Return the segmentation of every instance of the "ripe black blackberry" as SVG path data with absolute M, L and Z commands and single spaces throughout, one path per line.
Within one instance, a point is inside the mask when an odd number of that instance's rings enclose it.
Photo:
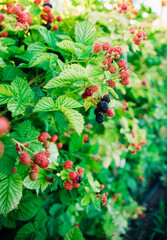
M 109 108 L 108 103 L 104 101 L 100 101 L 102 102 L 99 102 L 97 106 L 100 111 L 101 112 L 106 113 Z
M 110 95 L 109 94 L 105 94 L 102 99 L 104 101 L 108 103 L 111 101 Z
M 47 28 L 49 31 L 51 29 L 51 25 L 49 24 L 44 24 L 43 26 Z
M 79 175 L 77 178 L 77 183 L 81 183 L 82 179 L 81 175 L 80 177 Z
M 104 114 L 100 113 L 99 112 L 96 116 L 96 120 L 98 123 L 102 123 L 104 120 Z
M 53 7 L 52 4 L 48 3 L 44 3 L 43 6 L 44 7 L 45 6 L 49 6 L 51 9 Z

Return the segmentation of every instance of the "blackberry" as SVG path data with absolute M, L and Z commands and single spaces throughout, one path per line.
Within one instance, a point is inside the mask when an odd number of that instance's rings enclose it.
M 108 103 L 111 101 L 110 95 L 109 94 L 105 94 L 102 99 L 104 101 Z
M 48 3 L 44 3 L 43 6 L 44 7 L 45 6 L 49 6 L 51 9 L 53 7 L 52 4 Z
M 51 29 L 51 25 L 49 24 L 44 24 L 43 26 L 47 28 L 49 31 Z
M 125 108 L 128 112 L 129 108 L 128 107 Z
M 98 123 L 102 123 L 104 120 L 104 115 L 100 113 L 99 112 L 96 116 L 96 120 Z
M 79 175 L 77 178 L 77 183 L 81 183 L 82 179 L 81 175 L 80 177 Z
M 99 112 L 99 109 L 97 107 L 94 111 L 94 113 L 96 116 Z
M 102 102 L 99 102 L 97 106 L 101 112 L 106 113 L 109 108 L 108 105 L 108 103 L 104 101 L 100 101 Z

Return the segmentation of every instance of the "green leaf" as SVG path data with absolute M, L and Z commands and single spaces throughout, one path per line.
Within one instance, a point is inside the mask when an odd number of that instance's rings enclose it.
M 6 64 L 0 56 L 0 68 L 4 68 L 6 65 Z
M 34 94 L 32 90 L 28 84 L 27 83 L 27 82 L 20 78 L 17 78 L 12 82 L 11 87 L 15 89 L 16 93 L 15 99 L 11 101 L 9 101 L 8 106 L 7 104 L 9 110 L 12 112 L 12 116 L 14 117 L 20 114 L 23 114 L 26 108 L 26 107 L 34 105 L 31 103 L 33 102 Z
M 85 99 L 84 100 L 84 106 L 86 112 L 93 104 L 90 100 L 89 98 Z
M 73 42 L 68 40 L 64 40 L 64 41 L 57 43 L 57 46 L 62 49 L 66 51 L 68 51 L 72 53 L 75 53 L 76 51 L 74 47 L 74 43 Z
M 5 215 L 16 207 L 20 201 L 20 200 L 22 196 L 22 181 L 20 177 L 16 174 L 12 174 L 11 176 L 5 174 L 1 174 L 0 172 L 0 197 L 1 195 L 0 202 L 0 214 L 1 212 L 4 216 Z
M 37 42 L 30 44 L 27 49 L 29 51 L 37 52 L 38 53 L 45 50 L 46 49 L 46 45 L 45 45 L 39 41 L 37 41 Z
M 87 74 L 88 78 L 99 77 L 104 75 L 104 74 L 103 70 L 99 67 L 95 67 L 90 69 L 89 70 Z
M 17 93 L 16 94 L 16 90 L 9 85 L 5 84 L 1 84 L 3 85 L 0 85 L 0 104 L 5 104 L 12 100 L 14 100 L 15 97 Z
M 15 219 L 18 220 L 22 221 L 26 221 L 34 217 L 39 209 L 42 205 L 43 203 L 41 197 L 38 196 L 29 191 L 25 191 L 27 192 L 24 192 L 24 196 L 22 197 L 20 202 L 18 206 L 18 208 L 11 212 L 10 216 Z
M 36 5 L 35 5 L 31 6 L 31 8 L 29 10 L 30 14 L 33 14 L 31 15 L 36 16 L 40 14 L 41 13 L 41 9 Z
M 78 227 L 76 226 L 74 227 L 68 231 L 68 233 L 66 235 L 64 240 L 84 240 L 82 233 Z
M 51 97 L 45 97 L 40 100 L 39 101 L 36 105 L 33 111 L 35 112 L 50 111 L 54 111 L 56 110 L 54 101 L 53 100 Z
M 57 108 L 61 109 L 61 107 L 70 108 L 75 108 L 82 107 L 82 105 L 80 103 L 73 99 L 65 96 L 61 96 L 57 98 L 55 102 L 56 109 Z
M 107 87 L 110 93 L 117 99 L 119 99 L 119 96 L 118 95 L 113 88 Z
M 90 198 L 89 194 L 86 194 L 82 200 L 81 201 L 81 205 L 85 206 L 89 204 L 90 200 Z
M 36 181 L 32 181 L 29 177 L 28 175 L 25 179 L 24 178 L 23 185 L 27 188 L 33 190 L 33 189 L 36 190 L 37 194 L 41 188 L 41 191 L 44 191 L 49 184 L 46 180 L 47 172 L 46 174 L 45 170 L 41 169 L 39 169 L 38 178 Z
M 45 62 L 46 61 L 50 60 L 51 56 L 57 56 L 57 55 L 50 53 L 39 53 L 35 55 L 32 59 L 29 64 L 29 68 L 32 67 L 33 67 L 40 64 Z
M 81 43 L 74 43 L 74 45 L 75 47 L 80 49 L 84 51 L 85 52 L 87 52 L 87 49 L 85 45 Z
M 97 180 L 95 181 L 94 181 L 92 176 L 91 173 L 88 173 L 87 176 L 89 183 L 94 191 L 95 192 L 99 192 L 100 190 L 100 184 Z
M 77 64 L 74 64 L 70 66 L 70 69 L 67 69 L 62 72 L 61 72 L 59 76 L 52 79 L 51 79 L 45 87 L 46 88 L 53 88 L 62 86 L 70 84 L 75 81 L 77 81 L 83 84 L 84 82 L 82 81 L 87 80 L 86 71 L 83 67 Z
M 92 43 L 93 43 L 95 34 L 95 28 L 93 24 L 87 20 L 80 23 L 77 23 L 75 28 L 75 32 L 76 42 L 86 44 L 84 45 L 88 45 Z
M 4 152 L 1 158 L 0 159 L 0 172 L 6 174 L 11 175 L 13 168 L 14 168 L 17 155 L 17 153 L 15 149 L 15 146 L 13 142 L 10 137 L 6 136 L 5 136 L 0 140 L 3 142 L 4 146 Z
M 79 136 L 78 134 L 74 132 L 70 139 L 69 150 L 71 152 L 76 152 L 82 147 L 83 143 L 83 136 Z
M 8 38 L 1 38 L 0 40 L 0 44 L 1 42 L 2 46 L 6 46 L 15 45 L 16 44 L 16 40 L 15 40 L 11 38 L 7 37 Z
M 101 211 L 101 205 L 100 201 L 96 196 L 95 194 L 91 193 L 90 192 L 90 197 L 92 201 L 95 208 L 99 211 Z
M 61 110 L 63 109 L 60 110 L 64 113 L 68 120 L 71 124 L 78 134 L 81 134 L 82 130 L 83 132 L 84 125 L 84 121 L 83 116 L 77 111 L 72 109 L 68 109 L 64 108 L 66 109 Z
M 16 67 L 10 66 L 12 65 L 8 65 L 3 69 L 2 74 L 2 80 L 6 82 L 6 81 L 10 81 L 10 82 L 14 80 L 16 77 L 25 78 L 27 75 L 20 69 Z
M 55 32 L 51 32 L 46 29 L 47 28 L 41 28 L 43 29 L 39 29 L 39 32 L 43 37 L 45 41 L 48 45 L 49 47 L 53 49 L 53 48 L 57 48 L 57 44 L 56 46 L 57 43 L 56 34 Z
M 108 94 L 108 89 L 105 84 L 100 84 L 99 87 L 100 93 L 101 91 L 101 96 L 104 96 L 107 92 Z

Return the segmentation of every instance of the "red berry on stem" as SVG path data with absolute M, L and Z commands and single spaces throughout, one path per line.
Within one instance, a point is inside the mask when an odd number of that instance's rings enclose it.
M 109 87 L 113 88 L 117 85 L 116 84 L 113 80 L 109 80 L 108 83 Z
M 56 32 L 58 30 L 58 26 L 56 25 L 54 25 L 53 28 Z
M 63 148 L 63 144 L 62 143 L 58 143 L 57 146 L 58 150 L 59 149 Z
M 101 43 L 97 42 L 96 42 L 93 47 L 93 52 L 97 54 L 101 51 L 102 47 Z
M 111 45 L 109 41 L 107 41 L 103 43 L 102 48 L 104 50 L 108 50 L 111 46 Z
M 107 116 L 111 118 L 114 117 L 115 113 L 114 109 L 108 109 L 107 112 Z
M 3 116 L 0 116 L 0 136 L 4 135 L 6 133 L 10 130 L 10 124 L 7 118 Z
M 72 190 L 73 186 L 71 182 L 67 181 L 64 183 L 65 188 L 70 191 Z
M 58 136 L 57 135 L 53 135 L 50 139 L 50 143 L 51 142 L 55 143 L 58 139 Z
M 65 169 L 69 169 L 73 166 L 73 162 L 69 160 L 67 161 L 63 164 L 63 165 Z
M 40 133 L 40 134 L 38 138 L 39 141 L 42 142 L 46 142 L 49 137 L 49 134 L 47 132 L 44 132 Z
M 43 12 L 47 13 L 51 12 L 52 9 L 48 6 L 44 6 L 43 8 Z
M 76 172 L 72 171 L 71 172 L 70 171 L 68 175 L 70 179 L 71 180 L 75 180 L 77 178 L 78 174 Z
M 30 165 L 31 161 L 31 158 L 29 154 L 25 152 L 23 153 L 21 153 L 19 157 L 20 161 L 22 165 Z
M 4 14 L 0 14 L 0 22 L 2 22 L 6 19 L 5 18 Z
M 90 87 L 92 92 L 97 92 L 98 90 L 98 85 L 93 85 Z
M 46 181 L 50 183 L 53 183 L 54 179 L 55 178 L 52 178 L 46 177 Z
M 61 20 L 62 22 L 62 20 L 61 16 L 58 16 L 57 15 L 56 20 L 60 22 Z
M 78 171 L 79 175 L 80 174 L 84 172 L 84 168 L 79 168 Z
M 12 174 L 15 174 L 17 170 L 17 168 L 15 168 L 12 170 Z
M 45 155 L 46 155 L 48 159 L 51 155 L 50 151 L 47 149 L 45 151 Z
M 29 175 L 29 176 L 32 181 L 36 181 L 38 177 L 38 173 L 36 172 L 31 172 Z

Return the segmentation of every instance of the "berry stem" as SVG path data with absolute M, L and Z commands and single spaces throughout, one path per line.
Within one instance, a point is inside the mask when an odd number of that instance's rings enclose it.
M 12 141 L 17 144 L 19 145 L 17 146 L 20 146 L 24 148 L 25 150 L 30 152 L 34 155 L 35 155 L 34 152 L 33 152 L 29 149 L 25 147 L 25 145 L 12 138 Z

